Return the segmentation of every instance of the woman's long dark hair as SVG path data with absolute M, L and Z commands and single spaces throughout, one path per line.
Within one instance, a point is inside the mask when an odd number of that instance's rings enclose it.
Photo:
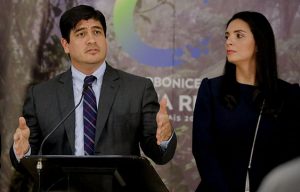
M 257 88 L 253 95 L 253 99 L 257 105 L 261 105 L 263 99 L 265 99 L 265 107 L 274 112 L 278 106 L 276 108 L 276 104 L 278 101 L 278 80 L 277 67 L 276 48 L 274 34 L 271 26 L 269 22 L 263 14 L 256 12 L 244 11 L 235 14 L 227 23 L 226 28 L 234 19 L 240 19 L 248 24 L 253 35 L 256 45 L 257 52 L 256 53 L 256 65 L 255 84 Z M 224 77 L 221 89 L 223 101 L 224 101 L 226 106 L 230 108 L 234 108 L 237 104 L 239 100 L 239 95 L 238 84 L 236 80 L 236 68 L 234 64 L 229 62 L 227 58 L 226 59 L 224 73 Z

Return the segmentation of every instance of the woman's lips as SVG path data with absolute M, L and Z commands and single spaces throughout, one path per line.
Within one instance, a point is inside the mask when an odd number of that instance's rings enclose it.
M 237 51 L 231 50 L 227 50 L 227 54 L 229 55 L 235 53 Z

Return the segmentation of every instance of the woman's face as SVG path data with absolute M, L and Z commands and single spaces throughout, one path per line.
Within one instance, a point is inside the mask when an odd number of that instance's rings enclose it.
M 226 30 L 225 35 L 226 41 L 225 46 L 227 54 L 228 61 L 234 64 L 238 67 L 240 66 L 240 67 L 244 66 L 244 67 L 255 66 L 256 52 L 256 47 L 254 38 L 249 26 L 246 22 L 240 19 L 236 19 L 232 21 L 231 21 L 228 26 Z

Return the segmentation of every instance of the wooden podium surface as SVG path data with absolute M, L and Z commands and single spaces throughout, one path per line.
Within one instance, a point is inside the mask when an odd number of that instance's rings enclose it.
M 73 192 L 86 191 L 125 192 L 133 192 L 137 191 L 142 192 L 168 192 L 168 190 L 151 164 L 146 158 L 137 156 L 106 155 L 102 156 L 53 156 L 44 155 L 40 156 L 32 156 L 24 157 L 21 161 L 22 165 L 34 179 L 36 191 L 75 191 Z

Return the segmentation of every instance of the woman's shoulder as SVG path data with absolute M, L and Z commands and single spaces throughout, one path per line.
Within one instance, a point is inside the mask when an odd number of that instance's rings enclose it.
M 202 80 L 201 84 L 203 84 L 210 87 L 214 88 L 219 87 L 222 81 L 223 77 L 224 76 L 219 76 L 211 78 L 206 77 Z
M 290 83 L 281 79 L 278 79 L 278 88 L 280 93 L 284 93 L 289 94 L 293 93 L 296 94 L 300 94 L 300 89 L 299 84 L 295 83 Z
M 293 108 L 300 108 L 300 89 L 299 84 L 295 83 L 290 83 L 286 81 L 282 80 L 278 80 L 278 89 L 279 97 L 283 99 L 287 105 Z
M 220 76 L 211 78 L 206 77 L 202 79 L 201 84 L 199 90 L 198 95 L 204 94 L 205 95 L 219 95 L 220 89 L 221 84 L 223 76 Z

